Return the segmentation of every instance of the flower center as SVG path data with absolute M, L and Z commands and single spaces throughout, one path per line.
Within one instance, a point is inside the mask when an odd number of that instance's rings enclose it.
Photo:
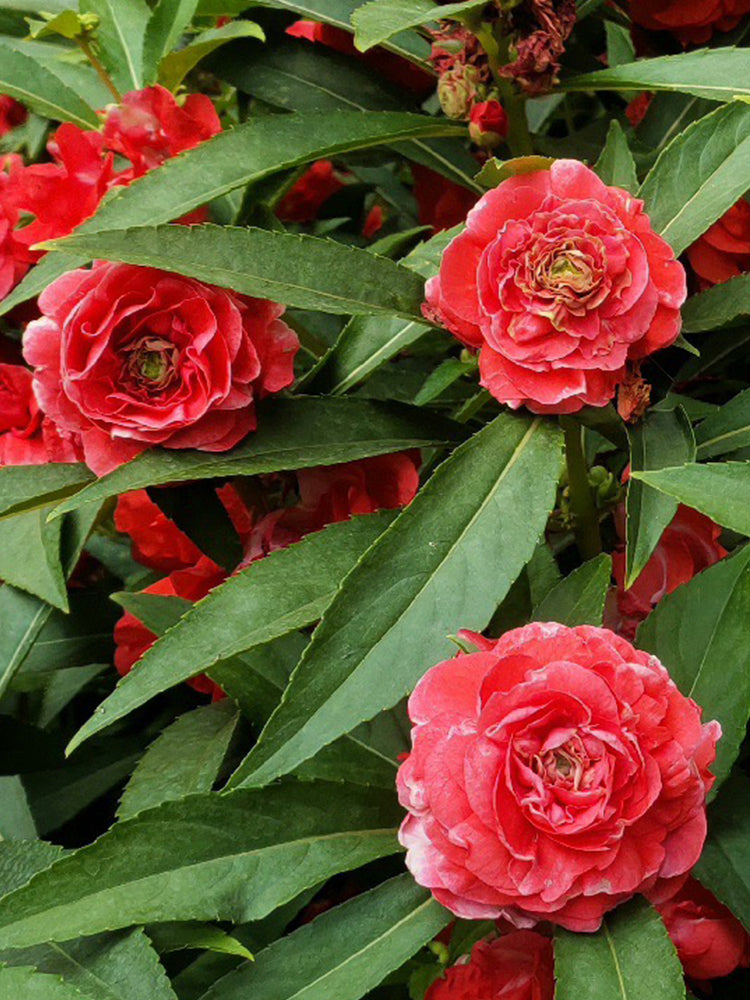
M 561 745 L 534 755 L 531 764 L 533 770 L 548 785 L 578 790 L 586 787 L 590 783 L 592 761 L 580 736 L 576 734 Z
M 174 344 L 160 337 L 152 335 L 145 335 L 124 348 L 125 359 L 124 374 L 128 381 L 140 390 L 150 393 L 162 391 L 174 382 L 178 377 L 177 366 L 179 351 Z

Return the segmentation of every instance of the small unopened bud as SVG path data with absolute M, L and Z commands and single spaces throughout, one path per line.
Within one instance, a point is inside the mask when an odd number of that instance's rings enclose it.
M 479 74 L 475 67 L 457 64 L 454 68 L 443 74 L 440 78 L 437 91 L 441 107 L 446 116 L 453 119 L 466 119 L 469 115 L 475 97 Z
M 472 142 L 484 149 L 494 148 L 504 141 L 508 133 L 508 120 L 506 112 L 500 103 L 496 99 L 474 104 L 471 110 L 469 132 Z

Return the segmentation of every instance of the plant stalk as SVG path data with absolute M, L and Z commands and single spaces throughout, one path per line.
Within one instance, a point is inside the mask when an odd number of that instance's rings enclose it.
M 561 416 L 560 421 L 564 434 L 566 463 L 567 467 L 570 503 L 574 519 L 574 534 L 579 553 L 584 561 L 593 558 L 602 551 L 602 547 L 599 528 L 599 518 L 588 477 L 588 468 L 583 449 L 581 426 L 569 416 Z

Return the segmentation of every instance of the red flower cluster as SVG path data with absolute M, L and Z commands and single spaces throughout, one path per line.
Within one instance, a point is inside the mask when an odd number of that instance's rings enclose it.
M 592 170 L 574 160 L 558 160 L 548 169 L 510 178 L 483 196 L 468 217 L 466 229 L 451 242 L 443 255 L 439 275 L 427 282 L 425 316 L 445 326 L 469 347 L 479 350 L 480 382 L 500 401 L 516 408 L 524 404 L 537 413 L 573 413 L 584 405 L 605 406 L 626 374 L 626 362 L 640 359 L 674 342 L 680 331 L 680 307 L 686 296 L 685 273 L 668 244 L 653 231 L 640 201 L 618 188 L 605 186 Z
M 554 992 L 554 970 L 552 941 L 533 931 L 522 930 L 509 933 L 493 940 L 482 940 L 475 945 L 468 960 L 459 963 L 448 969 L 444 977 L 436 981 L 427 991 L 424 1000 L 552 1000 Z
M 735 277 L 747 271 L 750 267 L 750 204 L 743 197 L 687 249 L 687 253 L 690 264 L 697 277 L 702 290 Z
M 744 15 L 750 11 L 750 0 L 700 0 L 700 2 L 685 2 L 685 0 L 630 0 L 631 17 L 635 23 L 650 30 L 668 30 L 677 37 L 683 45 L 692 44 L 703 44 L 709 40 L 715 31 L 728 31 L 736 27 Z
M 420 224 L 431 226 L 435 233 L 448 229 L 464 221 L 469 210 L 475 205 L 478 198 L 476 193 L 456 183 L 450 181 L 434 171 L 419 164 L 411 163 L 411 170 L 414 180 L 414 196 L 417 203 Z
M 268 301 L 249 298 L 167 272 L 121 264 L 100 264 L 89 270 L 71 271 L 49 286 L 38 300 L 43 317 L 29 324 L 24 335 L 24 357 L 34 368 L 34 390 L 42 408 L 61 430 L 80 436 L 86 463 L 100 475 L 154 445 L 220 452 L 231 448 L 256 426 L 255 403 L 265 395 L 277 392 L 292 383 L 294 357 L 299 345 L 296 335 L 279 319 L 284 308 Z
M 300 540 L 306 534 L 319 530 L 327 524 L 346 520 L 354 515 L 401 507 L 410 502 L 419 487 L 419 453 L 409 452 L 375 457 L 338 465 L 299 470 L 296 474 L 298 502 L 269 513 L 248 509 L 232 486 L 222 487 L 219 494 L 242 540 L 245 554 L 238 570 L 274 551 Z M 141 564 L 169 575 L 146 589 L 145 593 L 183 597 L 191 601 L 199 600 L 226 578 L 226 572 L 204 554 L 150 499 L 145 491 L 136 491 L 119 499 L 115 519 L 117 529 L 130 535 L 133 555 Z M 116 655 L 115 664 L 119 673 L 124 676 L 157 638 L 133 614 L 125 613 L 115 628 Z M 211 680 L 202 675 L 189 683 L 198 690 L 217 697 L 221 692 Z
M 695 879 L 690 878 L 675 896 L 657 907 L 662 917 L 676 949 L 686 975 L 695 980 L 708 980 L 728 975 L 736 969 L 750 965 L 750 936 L 732 913 Z
M 638 891 L 662 900 L 698 860 L 706 834 L 705 796 L 714 781 L 709 769 L 721 731 L 718 723 L 701 724 L 699 707 L 681 694 L 659 661 L 606 629 L 535 622 L 494 640 L 463 633 L 481 649 L 434 666 L 420 681 L 409 701 L 413 748 L 397 774 L 400 802 L 409 812 L 399 832 L 413 876 L 458 916 L 472 919 L 505 917 L 521 927 L 546 919 L 575 931 L 596 931 L 605 913 Z
M 663 597 L 727 555 L 727 551 L 718 543 L 722 529 L 702 513 L 680 504 L 674 519 L 664 531 L 655 550 L 638 578 L 630 589 L 625 590 L 626 558 L 624 540 L 613 553 L 613 573 L 617 588 L 617 612 L 612 623 L 618 632 L 629 639 L 634 638 L 638 626 L 650 613 Z M 624 510 L 620 510 L 616 519 L 620 538 L 625 538 Z
M 332 162 L 328 160 L 321 160 L 312 164 L 296 182 L 278 204 L 276 213 L 281 222 L 308 223 L 314 221 L 325 202 L 344 187 L 343 181 L 337 173 Z
M 72 230 L 95 212 L 103 196 L 114 186 L 126 184 L 179 152 L 193 147 L 219 132 L 221 125 L 211 101 L 203 95 L 190 95 L 181 107 L 170 92 L 159 85 L 125 95 L 121 106 L 112 106 L 105 112 L 103 133 L 83 130 L 69 122 L 59 127 L 47 146 L 53 162 L 23 166 L 17 156 L 6 163 L 0 177 L 0 297 L 4 297 L 42 255 L 30 248 L 40 242 L 69 235 Z M 132 163 L 128 169 L 118 171 L 115 167 L 115 153 L 125 155 Z

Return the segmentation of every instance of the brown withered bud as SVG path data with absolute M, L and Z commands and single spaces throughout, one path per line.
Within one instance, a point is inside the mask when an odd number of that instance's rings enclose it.
M 499 69 L 502 75 L 515 80 L 528 95 L 535 96 L 548 92 L 556 82 L 560 67 L 560 60 L 576 20 L 576 0 L 523 0 L 505 12 L 512 61 Z

